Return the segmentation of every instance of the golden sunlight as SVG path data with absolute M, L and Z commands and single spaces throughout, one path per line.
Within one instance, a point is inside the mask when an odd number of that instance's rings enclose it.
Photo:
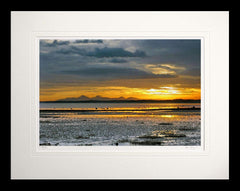
M 162 100 L 179 99 L 200 99 L 201 92 L 200 88 L 189 88 L 171 87 L 165 86 L 167 87 L 159 87 L 158 89 L 154 88 L 147 89 L 143 88 L 135 88 L 108 86 L 110 87 L 91 87 L 91 90 L 87 87 L 75 88 L 77 87 L 70 88 L 62 87 L 45 89 L 41 89 L 41 101 L 51 101 L 68 98 L 76 98 L 82 95 L 86 96 L 90 98 L 97 96 L 112 98 L 117 98 L 122 97 L 127 98 L 132 97 L 138 99 L 159 100 L 164 99 Z
M 153 73 L 154 74 L 174 74 L 172 75 L 176 74 L 176 72 L 168 69 L 168 68 L 159 67 L 158 65 L 158 67 L 154 65 L 150 64 L 147 64 L 145 67 L 145 69 L 149 72 Z
M 155 94 L 159 95 L 164 94 L 177 94 L 180 92 L 178 90 L 173 88 L 174 87 L 161 87 L 161 89 L 152 89 L 146 90 L 148 94 Z

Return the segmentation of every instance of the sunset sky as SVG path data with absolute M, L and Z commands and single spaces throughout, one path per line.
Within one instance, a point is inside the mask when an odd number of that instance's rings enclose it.
M 126 98 L 131 97 L 142 99 L 155 99 L 159 100 L 174 99 L 201 99 L 200 78 L 200 74 L 201 40 L 175 40 L 177 39 L 165 40 L 142 39 L 134 40 L 89 39 L 67 40 L 42 40 L 40 42 L 40 101 L 51 101 L 68 98 L 77 97 L 84 95 L 88 97 L 102 96 L 112 98 L 117 98 L 122 96 Z

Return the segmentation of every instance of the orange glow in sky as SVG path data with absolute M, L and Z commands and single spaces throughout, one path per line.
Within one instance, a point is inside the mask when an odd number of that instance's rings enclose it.
M 134 99 L 155 100 L 190 99 L 198 100 L 201 99 L 201 79 L 200 70 L 201 40 L 197 39 L 114 39 L 71 39 L 67 40 L 49 39 L 41 39 L 39 44 L 40 46 L 40 101 L 53 101 L 73 98 L 77 98 L 83 95 L 89 98 L 93 98 L 99 96 L 109 98 L 117 98 L 121 97 Z
M 54 89 L 54 92 L 49 94 L 46 92 L 51 92 L 51 89 L 42 90 L 41 101 L 53 101 L 66 98 L 74 97 L 76 98 L 82 95 L 84 95 L 90 98 L 98 96 L 106 97 L 111 98 L 117 98 L 122 97 L 126 98 L 133 97 L 138 99 L 155 100 L 161 100 L 184 99 L 200 99 L 201 97 L 201 90 L 198 88 L 184 88 L 164 87 L 157 89 L 151 89 L 153 88 L 147 89 L 134 88 L 118 87 L 92 87 L 92 91 L 90 92 L 89 93 L 89 89 L 74 88 L 67 88 L 63 87 L 58 89 Z

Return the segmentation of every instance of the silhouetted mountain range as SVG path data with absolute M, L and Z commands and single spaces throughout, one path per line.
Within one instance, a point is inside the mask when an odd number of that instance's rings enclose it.
M 43 102 L 47 103 L 70 102 L 119 102 L 117 103 L 126 102 L 156 102 L 173 103 L 199 103 L 202 101 L 200 100 L 186 100 L 182 99 L 166 100 L 144 100 L 133 97 L 123 98 L 125 97 L 112 98 L 100 96 L 98 95 L 94 97 L 90 98 L 84 95 L 80 95 L 82 96 L 76 97 L 61 99 L 54 101 L 40 101 Z
M 131 97 L 125 98 L 121 96 L 122 97 L 117 98 L 113 98 L 103 97 L 98 95 L 94 97 L 90 98 L 84 95 L 79 96 L 81 97 L 73 98 L 68 98 L 57 100 L 58 101 L 108 101 L 123 100 L 138 100 L 137 98 Z

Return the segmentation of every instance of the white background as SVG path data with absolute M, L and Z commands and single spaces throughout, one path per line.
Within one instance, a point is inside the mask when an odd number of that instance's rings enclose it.
M 229 175 L 229 80 L 229 68 L 229 41 L 228 31 L 229 19 L 228 12 L 12 12 L 11 17 L 11 179 L 18 179 L 96 179 L 100 178 L 115 179 L 227 179 Z M 204 112 L 202 118 L 204 118 L 204 146 L 200 149 L 161 149 L 157 147 L 134 147 L 128 148 L 118 147 L 90 149 L 85 147 L 59 150 L 51 150 L 47 149 L 39 150 L 37 142 L 38 133 L 39 73 L 38 67 L 39 57 L 37 44 L 38 38 L 43 36 L 65 38 L 97 37 L 140 38 L 170 38 L 177 37 L 200 38 L 204 39 L 204 48 L 202 57 L 204 65 L 202 69 L 202 97 L 204 97 Z

